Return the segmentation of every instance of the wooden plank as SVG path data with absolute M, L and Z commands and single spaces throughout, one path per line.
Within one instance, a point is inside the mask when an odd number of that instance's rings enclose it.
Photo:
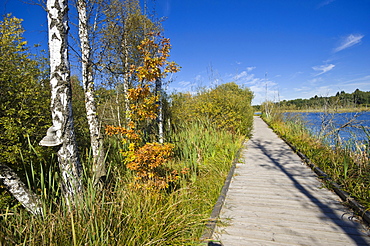
M 338 197 L 332 192 L 326 189 L 313 172 L 303 164 L 301 159 L 279 138 L 267 126 L 261 119 L 255 118 L 255 128 L 252 139 L 247 143 L 246 149 L 241 152 L 243 162 L 236 165 L 235 174 L 231 182 L 220 216 L 221 223 L 216 227 L 214 238 L 221 241 L 224 246 L 244 245 L 370 245 L 369 231 L 352 212 L 341 204 Z

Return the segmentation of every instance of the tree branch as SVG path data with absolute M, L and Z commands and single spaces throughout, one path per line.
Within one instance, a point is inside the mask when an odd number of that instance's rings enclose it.
M 41 201 L 36 194 L 29 190 L 23 182 L 15 172 L 11 168 L 4 164 L 0 164 L 0 180 L 2 180 L 4 184 L 12 195 L 30 212 L 35 215 L 42 215 L 42 210 Z

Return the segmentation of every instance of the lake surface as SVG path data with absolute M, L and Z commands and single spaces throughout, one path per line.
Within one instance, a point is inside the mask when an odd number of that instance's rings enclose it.
M 358 113 L 286 113 L 284 114 L 287 119 L 298 116 L 302 119 L 304 123 L 310 131 L 316 135 L 321 136 L 326 136 L 329 143 L 334 144 L 339 141 L 342 142 L 346 142 L 361 141 L 359 142 L 370 141 L 365 131 L 370 135 L 370 112 L 360 112 Z

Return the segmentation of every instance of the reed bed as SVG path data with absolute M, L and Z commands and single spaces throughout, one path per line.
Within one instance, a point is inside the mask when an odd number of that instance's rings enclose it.
M 0 219 L 0 245 L 137 245 L 197 245 L 204 228 L 205 222 L 208 218 L 217 199 L 235 154 L 241 146 L 244 137 L 234 135 L 226 131 L 220 131 L 216 129 L 208 122 L 196 121 L 179 126 L 172 136 L 171 141 L 176 145 L 175 158 L 167 165 L 172 168 L 184 168 L 189 171 L 183 173 L 175 185 L 166 190 L 154 191 L 132 189 L 127 185 L 132 177 L 132 173 L 124 167 L 121 156 L 108 153 L 110 166 L 110 173 L 106 186 L 100 191 L 93 186 L 88 171 L 84 175 L 85 190 L 81 198 L 71 210 L 64 204 L 57 185 L 59 178 L 56 172 L 52 166 L 42 166 L 40 179 L 32 173 L 29 177 L 29 184 L 43 199 L 44 216 L 40 217 L 31 215 L 19 206 L 9 206 L 1 210 Z M 120 145 L 112 140 L 110 151 L 116 152 Z M 88 156 L 84 162 L 85 169 L 89 170 L 90 160 Z

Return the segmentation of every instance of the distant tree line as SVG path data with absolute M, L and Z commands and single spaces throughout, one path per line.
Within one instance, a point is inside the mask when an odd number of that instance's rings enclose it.
M 304 99 L 284 100 L 279 102 L 280 106 L 286 109 L 298 110 L 307 109 L 314 109 L 321 108 L 327 105 L 334 105 L 337 107 L 342 108 L 365 107 L 370 106 L 370 91 L 362 91 L 357 89 L 352 93 L 347 93 L 343 91 L 337 92 L 335 96 L 329 96 L 325 97 L 316 95 L 309 99 Z

